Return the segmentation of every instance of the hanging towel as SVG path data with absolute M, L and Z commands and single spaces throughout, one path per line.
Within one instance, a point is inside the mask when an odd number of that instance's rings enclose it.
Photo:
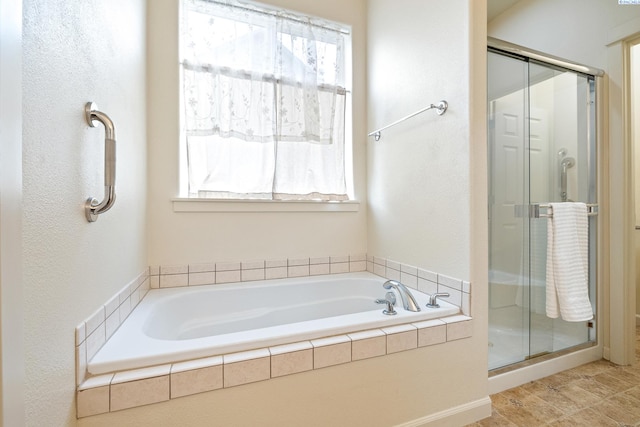
M 588 220 L 586 203 L 551 203 L 552 216 L 548 221 L 546 284 L 546 313 L 549 318 L 556 318 L 561 316 L 563 320 L 574 322 L 589 320 L 593 318 L 592 306 L 589 300 L 588 289 Z

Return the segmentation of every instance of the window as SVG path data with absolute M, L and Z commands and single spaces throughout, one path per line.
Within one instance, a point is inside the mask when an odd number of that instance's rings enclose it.
M 313 18 L 236 3 L 195 0 L 183 0 L 181 31 L 182 130 L 187 160 L 188 191 L 190 197 L 291 200 L 348 200 L 345 166 L 346 126 L 345 120 L 349 93 L 345 83 L 350 67 L 346 52 L 350 52 L 350 38 L 347 29 Z

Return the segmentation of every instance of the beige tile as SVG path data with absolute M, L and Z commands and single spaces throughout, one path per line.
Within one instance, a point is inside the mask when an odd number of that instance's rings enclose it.
M 77 326 L 75 332 L 75 336 L 76 340 L 75 342 L 76 346 L 77 346 L 84 342 L 86 338 L 86 324 L 87 323 L 83 322 Z
M 401 264 L 395 261 L 389 260 L 387 260 L 386 263 L 387 268 L 395 270 L 399 272 L 401 268 Z
M 188 278 L 189 280 L 189 274 L 172 274 L 170 275 L 163 275 L 159 276 L 159 284 L 160 288 L 182 287 L 186 287 L 189 283 Z
M 309 276 L 309 272 L 310 270 L 309 265 L 303 265 L 301 266 L 292 266 L 288 267 L 288 277 L 300 277 Z
M 352 354 L 351 340 L 346 336 L 339 336 L 325 339 L 313 340 L 311 342 L 314 348 L 314 369 L 318 369 L 326 367 L 350 362 Z
M 105 310 L 104 306 L 102 306 L 92 314 L 86 321 L 86 335 L 88 336 L 100 326 L 106 320 Z
M 386 268 L 384 265 L 376 264 L 378 263 L 374 264 L 374 271 L 373 269 L 374 274 L 375 274 L 382 277 L 386 277 Z
M 120 323 L 124 322 L 131 312 L 132 308 L 131 307 L 131 302 L 130 298 L 126 298 L 120 305 L 118 309 L 119 319 Z
M 87 360 L 86 343 L 84 342 L 78 346 L 77 345 L 75 349 L 76 365 L 76 385 L 78 385 L 85 381 L 87 368 Z
M 619 424 L 603 414 L 590 408 L 573 413 L 549 424 L 549 426 L 556 427 L 575 427 L 579 426 L 602 427 L 619 427 Z
M 286 266 L 281 267 L 265 268 L 265 279 L 269 280 L 270 279 L 274 279 L 287 278 L 287 274 L 288 270 Z
M 455 322 L 451 323 L 447 323 L 447 341 L 450 341 L 467 338 L 472 336 L 473 329 L 471 320 L 464 321 Z
M 112 313 L 106 320 L 105 327 L 106 325 L 106 339 L 108 340 L 119 327 L 121 324 L 120 319 L 120 315 L 119 310 L 118 312 Z
M 98 328 L 88 335 L 86 340 L 87 348 L 87 360 L 91 360 L 99 350 L 104 344 L 106 340 L 106 326 L 103 321 Z
M 367 261 L 350 261 L 349 264 L 349 271 L 352 272 L 358 272 L 367 271 Z
M 77 411 L 77 417 L 80 418 L 106 413 L 110 411 L 110 390 L 109 386 L 104 386 L 100 387 L 77 391 L 77 397 L 76 407 Z
M 149 280 L 150 284 L 150 289 L 157 289 L 161 286 L 159 286 L 160 280 L 159 276 L 151 276 Z
M 419 278 L 418 281 L 418 290 L 424 293 L 428 294 L 432 294 L 437 292 L 437 287 L 438 287 L 437 283 L 428 280 L 423 278 Z
M 271 377 L 273 378 L 298 373 L 308 371 L 313 369 L 313 349 L 308 349 L 304 350 L 271 355 Z
M 170 376 L 170 381 L 171 399 L 194 394 L 220 389 L 223 387 L 223 366 L 220 362 L 220 364 L 213 366 L 196 369 L 172 372 Z
M 620 423 L 627 425 L 637 425 L 640 421 L 640 401 L 623 394 L 618 394 L 607 399 L 603 402 L 593 407 L 593 409 Z
M 367 255 L 365 254 L 355 254 L 349 256 L 349 261 L 352 262 L 366 262 L 367 260 Z M 371 257 L 371 261 L 373 261 L 373 257 Z
M 170 379 L 168 374 L 163 376 L 134 381 L 119 383 L 111 385 L 111 411 L 116 411 L 169 400 L 170 396 Z
M 230 271 L 216 271 L 216 283 L 224 283 L 241 282 L 241 270 L 232 270 Z
M 310 265 L 309 272 L 310 276 L 319 275 L 325 275 L 330 274 L 330 264 L 326 263 L 327 264 L 314 264 Z
M 266 260 L 265 265 L 266 268 L 270 268 L 287 267 L 288 263 L 286 259 L 282 259 L 278 260 Z
M 114 295 L 105 305 L 105 313 L 107 317 L 117 310 L 120 304 L 119 297 L 119 295 Z
M 417 329 L 415 329 L 410 331 L 397 333 L 387 334 L 387 354 L 399 352 L 417 348 Z
M 386 259 L 384 258 L 374 256 L 373 258 L 373 262 L 378 265 L 381 265 L 386 266 Z
M 215 263 L 199 263 L 197 264 L 189 264 L 188 269 L 189 274 L 195 273 L 210 272 L 215 272 Z
M 309 263 L 310 261 L 310 265 L 325 264 L 329 264 L 330 262 L 330 257 L 316 257 L 314 258 L 310 258 Z
M 239 262 L 223 262 L 219 263 L 216 263 L 216 272 L 227 271 L 232 271 L 241 270 L 241 263 Z
M 287 262 L 288 267 L 301 266 L 305 265 L 309 265 L 311 259 L 307 258 L 291 258 L 293 259 L 288 259 L 288 264 Z
M 401 272 L 400 282 L 407 286 L 411 288 L 416 289 L 418 288 L 418 280 L 417 276 L 404 272 Z
M 271 377 L 270 370 L 270 357 L 265 357 L 236 362 L 234 363 L 226 363 L 226 355 L 225 358 L 225 363 L 223 366 L 223 374 L 224 386 L 225 388 L 269 379 Z
M 349 260 L 349 256 L 331 256 L 330 258 L 330 262 L 331 264 L 338 263 L 348 263 L 350 259 Z
M 374 357 L 383 356 L 386 354 L 386 335 L 360 339 L 352 339 L 352 360 L 355 361 Z
M 438 321 L 434 321 L 434 323 L 426 327 L 421 327 L 416 324 L 418 327 L 418 347 L 423 347 L 442 343 L 446 342 L 447 334 L 447 326 Z
M 216 283 L 216 273 L 211 271 L 209 272 L 197 272 L 191 273 L 190 271 L 188 281 L 189 286 L 194 286 L 214 284 Z
M 241 263 L 241 269 L 243 270 L 247 270 L 264 269 L 265 267 L 265 261 L 263 260 L 256 260 L 252 261 L 245 261 Z
M 149 276 L 158 276 L 160 273 L 160 266 L 149 266 Z
M 253 269 L 249 270 L 242 270 L 241 273 L 241 279 L 243 282 L 246 281 L 253 281 L 264 280 L 265 278 L 265 269 Z
M 170 265 L 166 266 L 160 266 L 160 275 L 170 275 L 185 274 L 189 272 L 189 268 L 188 265 Z
M 331 274 L 335 274 L 348 273 L 349 271 L 349 262 L 344 262 L 342 263 L 331 263 L 330 266 L 330 270 Z

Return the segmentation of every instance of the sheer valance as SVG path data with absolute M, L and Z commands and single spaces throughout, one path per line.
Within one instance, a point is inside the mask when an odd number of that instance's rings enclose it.
M 181 57 L 183 116 L 183 132 L 187 146 L 190 193 L 213 197 L 347 200 L 344 164 L 345 136 L 345 111 L 348 93 L 345 83 L 345 44 L 349 37 L 333 24 L 283 11 L 263 10 L 237 2 L 222 3 L 198 0 L 183 0 L 181 43 Z

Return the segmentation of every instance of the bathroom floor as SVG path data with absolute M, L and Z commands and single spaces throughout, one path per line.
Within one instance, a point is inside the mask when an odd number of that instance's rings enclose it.
M 508 427 L 517 426 L 533 427 L 538 426 L 640 426 L 640 327 L 636 327 L 636 363 L 630 366 L 621 367 L 604 360 L 594 362 L 529 383 L 491 396 L 493 407 L 492 416 L 467 427 L 502 426 Z

